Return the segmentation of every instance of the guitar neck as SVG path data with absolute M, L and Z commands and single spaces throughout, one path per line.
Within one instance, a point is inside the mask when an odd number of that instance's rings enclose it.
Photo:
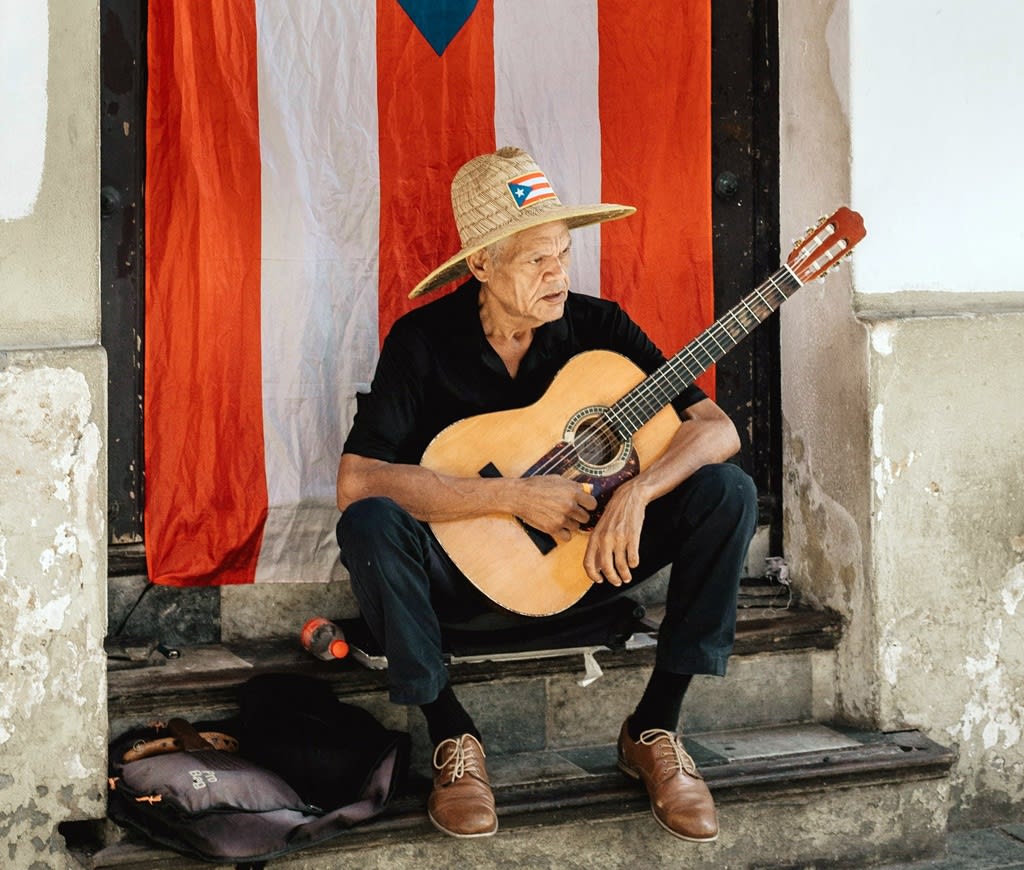
M 670 359 L 614 404 L 608 417 L 622 438 L 630 437 L 664 407 L 691 385 L 713 365 L 735 347 L 800 287 L 802 283 L 790 267 L 786 264 Z

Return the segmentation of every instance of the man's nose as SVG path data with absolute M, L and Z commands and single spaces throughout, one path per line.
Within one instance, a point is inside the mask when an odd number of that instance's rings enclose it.
M 545 277 L 549 280 L 568 280 L 568 275 L 567 264 L 563 262 L 561 258 L 556 256 L 552 258 L 546 271 Z

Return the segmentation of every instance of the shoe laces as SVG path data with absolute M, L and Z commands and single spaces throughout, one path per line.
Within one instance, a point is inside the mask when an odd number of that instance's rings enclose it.
M 439 743 L 434 752 L 433 759 L 433 767 L 441 772 L 450 767 L 450 781 L 453 783 L 464 776 L 467 772 L 473 774 L 480 774 L 476 756 L 468 753 L 466 749 L 466 740 L 472 736 L 465 734 L 455 738 L 449 738 Z M 440 759 L 442 752 L 449 744 L 454 745 L 451 753 L 444 761 Z M 482 745 L 479 752 L 485 756 Z
M 661 729 L 650 729 L 640 733 L 639 742 L 644 745 L 658 748 L 663 756 L 670 753 L 674 756 L 674 762 L 678 770 L 694 777 L 701 778 L 693 758 L 684 749 L 678 737 L 674 733 Z

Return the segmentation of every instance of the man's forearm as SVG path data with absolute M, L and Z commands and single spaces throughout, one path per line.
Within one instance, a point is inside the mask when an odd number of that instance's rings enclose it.
M 649 503 L 657 498 L 670 492 L 704 465 L 723 462 L 734 456 L 740 447 L 738 435 L 730 419 L 723 414 L 705 418 L 688 419 L 682 423 L 663 454 L 646 468 L 630 484 L 641 492 L 645 503 Z
M 359 499 L 373 496 L 390 498 L 419 520 L 430 522 L 479 516 L 497 512 L 513 512 L 510 506 L 515 480 L 455 477 L 441 474 L 421 466 L 395 464 L 358 458 L 354 463 L 343 460 L 338 485 L 338 506 L 342 511 L 350 503 Z

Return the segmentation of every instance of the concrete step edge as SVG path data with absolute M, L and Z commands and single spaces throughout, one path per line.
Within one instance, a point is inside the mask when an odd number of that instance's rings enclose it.
M 884 733 L 797 723 L 766 729 L 745 729 L 688 739 L 687 746 L 698 760 L 719 807 L 756 802 L 762 805 L 778 800 L 781 811 L 800 796 L 816 793 L 846 793 L 850 801 L 857 801 L 857 789 L 947 779 L 954 753 L 914 731 Z M 641 786 L 614 769 L 614 747 L 600 746 L 567 753 L 590 766 L 585 775 L 566 782 L 499 782 L 502 758 L 491 760 L 502 832 L 527 834 L 531 829 L 628 818 L 649 814 L 649 802 Z M 439 836 L 424 814 L 425 795 L 430 783 L 413 771 L 407 793 L 395 800 L 381 817 L 345 832 L 329 842 L 297 852 L 294 858 L 335 856 L 341 862 L 347 853 L 399 843 L 407 844 Z M 79 858 L 87 868 L 123 868 L 127 870 L 161 870 L 165 867 L 209 867 L 131 838 L 106 846 L 79 846 Z M 708 746 L 737 745 L 746 740 L 746 754 L 760 741 L 776 744 L 787 735 L 798 742 L 782 753 L 740 758 L 710 758 Z M 522 769 L 524 758 L 507 759 L 517 769 Z M 824 736 L 808 737 L 808 727 L 816 729 Z

